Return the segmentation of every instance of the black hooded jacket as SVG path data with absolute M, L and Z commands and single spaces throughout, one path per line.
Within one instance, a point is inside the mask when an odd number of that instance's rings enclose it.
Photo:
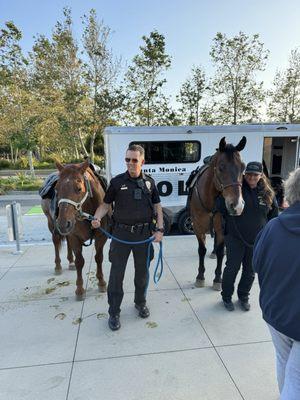
M 257 273 L 260 286 L 260 304 L 265 321 L 280 332 L 295 340 L 300 341 L 300 259 L 299 255 L 300 239 L 300 202 L 297 202 L 283 212 L 276 218 L 269 222 L 261 232 L 257 236 L 254 247 L 253 264 L 254 269 Z

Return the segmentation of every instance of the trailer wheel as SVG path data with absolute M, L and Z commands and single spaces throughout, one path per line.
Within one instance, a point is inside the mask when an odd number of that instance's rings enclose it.
M 179 232 L 182 234 L 192 234 L 194 233 L 192 223 L 191 217 L 187 212 L 185 209 L 180 215 L 178 219 L 178 224 Z
M 168 234 L 170 231 L 171 227 L 171 223 L 170 219 L 166 213 L 164 211 L 163 213 L 163 218 L 164 230 L 165 232 L 163 233 Z

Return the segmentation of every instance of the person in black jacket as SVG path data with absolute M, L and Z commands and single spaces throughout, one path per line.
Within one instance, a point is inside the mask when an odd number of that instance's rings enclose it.
M 266 178 L 263 173 L 262 164 L 256 161 L 247 164 L 242 186 L 242 194 L 245 203 L 243 213 L 239 216 L 233 216 L 229 214 L 226 208 L 224 198 L 220 196 L 217 203 L 217 208 L 223 215 L 225 222 L 225 243 L 227 251 L 226 267 L 224 269 L 222 279 L 222 290 L 221 294 L 225 308 L 229 311 L 234 311 L 234 305 L 232 301 L 235 280 L 242 263 L 242 272 L 240 281 L 238 285 L 237 292 L 241 308 L 245 311 L 250 311 L 249 295 L 254 279 L 254 272 L 252 266 L 253 244 L 258 233 L 265 225 L 268 221 L 278 215 L 278 207 L 274 193 Z
M 300 400 L 300 260 L 299 255 L 300 233 L 300 167 L 290 175 L 284 185 L 286 199 L 290 206 L 276 218 L 269 222 L 257 236 L 254 247 L 253 262 L 254 269 L 257 273 L 260 287 L 260 304 L 264 319 L 269 327 L 276 352 L 277 366 L 277 377 L 281 400 Z

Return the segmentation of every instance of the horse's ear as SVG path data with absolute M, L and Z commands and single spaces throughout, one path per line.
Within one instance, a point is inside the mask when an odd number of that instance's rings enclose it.
M 221 152 L 225 152 L 226 146 L 226 141 L 224 136 L 220 141 L 219 146 L 219 151 Z
M 85 172 L 89 166 L 89 159 L 86 159 L 83 163 L 79 164 L 80 171 L 83 175 Z
M 57 169 L 61 172 L 64 168 L 64 166 L 58 161 L 55 162 Z
M 245 136 L 244 135 L 240 141 L 236 147 L 235 145 L 235 150 L 238 151 L 242 151 L 244 148 L 246 144 L 247 140 Z

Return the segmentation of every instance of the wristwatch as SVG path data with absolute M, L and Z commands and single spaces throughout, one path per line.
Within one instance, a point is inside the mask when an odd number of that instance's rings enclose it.
M 155 228 L 155 232 L 159 232 L 164 233 L 165 232 L 164 228 Z

